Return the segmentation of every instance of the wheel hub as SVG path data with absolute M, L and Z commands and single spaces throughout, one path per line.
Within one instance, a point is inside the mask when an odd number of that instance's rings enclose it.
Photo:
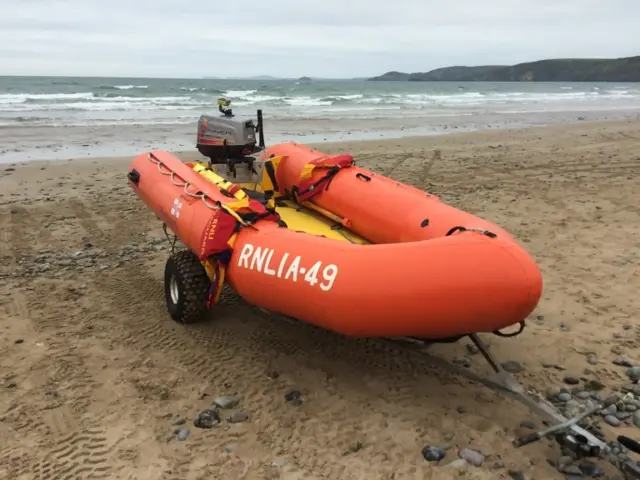
M 177 305 L 179 301 L 179 288 L 177 280 L 175 276 L 171 276 L 170 283 L 169 287 L 171 300 L 173 304 Z

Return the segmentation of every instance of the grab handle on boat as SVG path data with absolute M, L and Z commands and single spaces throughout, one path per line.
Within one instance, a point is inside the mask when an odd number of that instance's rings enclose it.
M 132 182 L 136 187 L 139 183 L 141 174 L 136 170 L 134 168 L 132 171 L 127 174 L 127 176 L 128 180 Z
M 462 226 L 455 226 L 448 231 L 445 236 L 449 236 L 458 231 L 462 232 L 469 231 L 475 231 L 483 234 L 491 238 L 496 238 L 497 236 L 496 234 L 487 230 L 485 230 L 474 228 L 470 228 L 468 229 Z
M 371 181 L 371 177 L 368 176 L 361 173 L 357 173 L 356 176 L 358 178 L 363 180 L 367 182 L 369 182 Z
M 504 333 L 498 330 L 493 331 L 492 333 L 497 336 L 505 338 L 509 338 L 514 337 L 522 333 L 526 326 L 525 321 L 523 320 L 519 322 L 519 329 L 516 331 L 512 333 Z

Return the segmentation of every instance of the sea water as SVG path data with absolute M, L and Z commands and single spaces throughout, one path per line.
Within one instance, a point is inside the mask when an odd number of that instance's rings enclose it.
M 640 113 L 640 83 L 434 82 L 378 82 L 362 80 L 257 80 L 39 77 L 0 77 L 0 157 L 2 162 L 28 158 L 45 158 L 102 155 L 127 155 L 142 148 L 190 149 L 194 147 L 197 118 L 203 113 L 217 114 L 217 99 L 222 96 L 231 100 L 234 114 L 255 117 L 256 109 L 263 109 L 268 142 L 291 140 L 310 142 L 386 138 L 488 128 L 517 127 L 574 121 L 637 117 Z
M 216 99 L 221 96 L 231 99 L 234 111 L 251 115 L 259 107 L 272 118 L 334 120 L 373 118 L 453 116 L 486 113 L 500 114 L 555 111 L 589 111 L 640 108 L 640 84 L 594 83 L 472 82 L 378 82 L 355 80 L 313 80 L 307 83 L 294 80 L 145 79 L 136 78 L 0 77 L 0 126 L 47 125 L 171 124 L 190 123 L 202 112 L 217 111 Z

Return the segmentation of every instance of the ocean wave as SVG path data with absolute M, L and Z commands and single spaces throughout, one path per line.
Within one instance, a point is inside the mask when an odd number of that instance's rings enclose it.
M 232 100 L 232 107 L 236 113 L 253 115 L 255 108 L 263 108 L 273 116 L 325 115 L 363 117 L 379 115 L 394 115 L 397 110 L 412 115 L 428 115 L 445 112 L 456 114 L 479 111 L 531 111 L 579 108 L 617 108 L 625 105 L 635 109 L 640 103 L 640 89 L 632 85 L 604 87 L 558 86 L 552 91 L 539 90 L 537 85 L 527 85 L 520 91 L 482 91 L 484 87 L 467 87 L 449 91 L 429 91 L 430 85 L 418 86 L 426 91 L 421 92 L 412 84 L 413 92 L 391 91 L 376 91 L 367 85 L 362 88 L 362 93 L 351 91 L 313 91 L 282 86 L 274 87 L 220 89 L 206 85 L 202 86 L 172 85 L 163 89 L 154 86 L 127 84 L 94 86 L 90 90 L 72 93 L 0 93 L 0 118 L 26 123 L 53 117 L 58 118 L 68 112 L 72 119 L 77 112 L 83 112 L 83 118 L 88 121 L 106 113 L 121 114 L 119 118 L 139 117 L 144 120 L 152 116 L 149 112 L 157 111 L 161 115 L 178 115 L 182 110 L 195 117 L 199 112 L 217 112 L 216 96 L 224 96 Z M 398 90 L 408 87 L 399 84 Z
M 102 85 L 98 87 L 99 89 L 104 90 L 122 90 L 143 89 L 147 89 L 150 87 L 147 85 L 135 85 L 129 84 L 127 85 Z

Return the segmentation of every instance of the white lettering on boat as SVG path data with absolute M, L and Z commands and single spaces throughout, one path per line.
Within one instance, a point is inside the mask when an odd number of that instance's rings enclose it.
M 307 282 L 311 287 L 318 285 L 321 290 L 326 291 L 330 290 L 333 286 L 338 274 L 338 267 L 334 264 L 327 264 L 323 266 L 322 261 L 316 261 L 311 267 L 307 268 L 303 266 L 305 263 L 299 254 L 290 260 L 291 255 L 285 251 L 277 265 L 277 270 L 273 268 L 276 263 L 272 262 L 275 253 L 274 249 L 257 246 L 247 243 L 243 247 L 238 257 L 237 266 L 286 280 L 290 280 L 294 282 L 303 281 Z
M 173 216 L 178 219 L 179 217 L 180 219 L 180 212 L 183 205 L 183 203 L 178 199 L 180 198 L 175 198 L 170 212 L 172 216 Z

